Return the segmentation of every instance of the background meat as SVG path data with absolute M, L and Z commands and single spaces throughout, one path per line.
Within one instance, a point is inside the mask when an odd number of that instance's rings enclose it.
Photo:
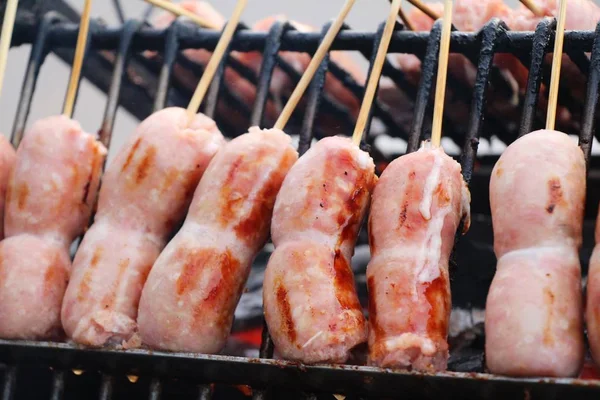
M 460 165 L 439 148 L 428 147 L 396 159 L 384 171 L 374 191 L 372 208 L 369 221 L 369 236 L 372 257 L 367 269 L 367 279 L 369 295 L 369 356 L 371 364 L 382 367 L 399 368 L 411 367 L 423 371 L 439 371 L 447 369 L 448 347 L 447 339 L 451 305 L 448 265 L 457 229 L 462 218 L 469 216 L 469 195 L 462 177 Z
M 7 238 L 0 243 L 0 336 L 4 338 L 16 338 L 37 339 L 56 338 L 61 333 L 60 318 L 60 308 L 67 281 L 71 270 L 69 247 L 75 238 L 82 233 L 89 220 L 99 184 L 99 174 L 106 150 L 92 135 L 84 133 L 77 122 L 64 116 L 54 116 L 36 122 L 25 135 L 18 150 L 6 195 L 5 231 Z
M 516 376 L 576 376 L 584 359 L 580 269 L 578 250 L 582 242 L 582 229 L 586 182 L 585 165 L 582 151 L 569 137 L 561 132 L 544 130 L 531 133 L 517 140 L 506 149 L 493 169 L 490 185 L 490 196 L 494 235 L 494 249 L 498 259 L 497 270 L 488 294 L 486 309 L 486 359 L 488 368 L 494 373 Z
M 368 154 L 360 150 L 348 138 L 332 137 L 321 140 L 298 161 L 286 178 L 276 201 L 271 232 L 275 250 L 271 256 L 264 276 L 263 299 L 265 317 L 277 351 L 284 358 L 309 363 L 346 361 L 354 347 L 366 341 L 367 335 L 365 320 L 356 294 L 350 262 L 360 225 L 365 215 L 375 181 L 374 164 Z
M 139 309 L 139 328 L 143 343 L 153 348 L 208 353 L 218 353 L 224 346 L 231 330 L 235 308 L 242 293 L 253 259 L 267 240 L 275 198 L 286 174 L 298 157 L 289 136 L 280 130 L 261 130 L 251 127 L 250 132 L 233 140 L 213 159 L 196 191 L 186 222 L 155 263 L 143 291 Z
M 136 324 L 137 308 L 143 285 L 151 267 L 173 231 L 183 219 L 195 188 L 211 159 L 225 142 L 213 121 L 200 114 L 189 122 L 185 109 L 168 108 L 153 114 L 141 123 L 135 133 L 113 161 L 104 175 L 95 222 L 85 236 L 74 259 L 74 271 L 65 296 L 62 312 L 62 322 L 68 336 L 79 343 L 92 346 L 101 346 L 107 344 L 133 346 L 138 343 Z
M 15 150 L 7 139 L 2 135 L 0 135 L 0 240 L 4 238 L 4 223 L 5 201 L 6 193 L 11 172 L 15 162 L 16 155 Z

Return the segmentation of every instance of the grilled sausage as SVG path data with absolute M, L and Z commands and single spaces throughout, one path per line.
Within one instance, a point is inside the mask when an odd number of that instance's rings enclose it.
M 275 205 L 271 232 L 275 250 L 270 259 L 264 276 L 263 297 L 265 317 L 277 351 L 284 358 L 309 363 L 346 361 L 354 347 L 366 341 L 367 333 L 365 319 L 355 290 L 354 279 L 350 264 L 360 225 L 365 215 L 376 179 L 373 160 L 345 137 L 329 137 L 318 142 L 293 167 L 284 181 Z
M 447 340 L 451 303 L 448 267 L 450 254 L 454 244 L 454 238 L 461 219 L 465 220 L 465 231 L 469 224 L 469 193 L 462 177 L 460 165 L 444 153 L 443 148 L 433 148 L 427 144 L 418 151 L 401 157 L 392 162 L 382 174 L 373 194 L 373 205 L 369 220 L 369 237 L 372 258 L 367 268 L 367 278 L 369 298 L 369 362 L 374 365 L 389 368 L 409 368 L 424 371 L 441 371 L 447 369 L 448 345 Z
M 585 313 L 588 339 L 592 356 L 596 365 L 600 365 L 600 211 L 596 222 L 595 237 L 596 243 L 589 262 L 587 285 Z
M 62 310 L 62 322 L 68 336 L 79 343 L 91 346 L 113 345 L 134 346 L 139 344 L 136 322 L 138 304 L 142 288 L 151 267 L 173 231 L 183 218 L 195 189 L 209 162 L 225 141 L 212 120 L 200 114 L 190 122 L 184 109 L 168 108 L 153 114 L 141 123 L 128 143 L 118 154 L 105 173 L 95 221 L 85 236 L 75 257 L 73 275 L 66 292 Z
M 217 353 L 224 347 L 232 325 L 234 312 L 248 276 L 253 259 L 267 240 L 275 198 L 286 174 L 298 157 L 291 144 L 291 138 L 280 129 L 262 130 L 251 128 L 250 132 L 231 141 L 211 162 L 197 189 L 187 218 L 182 228 L 161 254 L 153 267 L 143 291 L 140 303 L 138 321 L 142 342 L 152 348 L 181 351 Z
M 488 294 L 486 309 L 486 359 L 488 368 L 494 373 L 516 376 L 576 376 L 582 364 L 584 353 L 582 320 L 581 275 L 578 251 L 581 245 L 586 181 L 584 154 L 567 135 L 556 131 L 541 130 L 529 134 L 517 140 L 506 149 L 493 169 L 490 185 L 490 197 L 494 236 L 494 250 L 498 259 L 497 270 Z
M 5 202 L 6 193 L 11 172 L 15 162 L 16 156 L 15 150 L 10 143 L 4 136 L 0 135 L 0 240 L 4 238 L 4 224 Z
M 85 133 L 77 122 L 64 116 L 54 116 L 36 122 L 25 135 L 19 147 L 6 195 L 5 231 L 7 238 L 0 243 L 0 337 L 7 338 L 38 339 L 56 338 L 61 335 L 60 312 L 61 304 L 71 269 L 69 247 L 75 238 L 82 233 L 88 223 L 98 187 L 100 171 L 106 150 L 92 135 Z

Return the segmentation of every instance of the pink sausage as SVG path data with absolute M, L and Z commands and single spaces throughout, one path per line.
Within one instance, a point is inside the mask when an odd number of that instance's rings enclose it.
M 372 159 L 346 138 L 330 137 L 320 141 L 299 160 L 288 174 L 276 201 L 271 230 L 273 242 L 276 248 L 269 261 L 264 278 L 263 295 L 265 318 L 276 349 L 283 358 L 309 363 L 326 362 L 344 363 L 350 356 L 352 349 L 367 340 L 367 327 L 355 289 L 354 279 L 350 264 L 360 225 L 365 215 L 376 178 Z
M 251 128 L 250 132 L 231 141 L 211 162 L 197 189 L 184 226 L 164 250 L 153 267 L 143 291 L 139 309 L 138 325 L 143 343 L 153 348 L 177 351 L 217 353 L 224 347 L 232 326 L 235 308 L 243 291 L 253 259 L 267 241 L 275 198 L 286 174 L 298 157 L 288 135 L 278 129 L 262 130 Z
M 600 364 L 600 211 L 596 222 L 595 237 L 596 245 L 591 256 L 589 263 L 587 286 L 585 314 L 587 330 L 587 335 L 592 356 L 597 365 Z
M 65 295 L 62 310 L 62 322 L 67 335 L 76 342 L 90 346 L 119 345 L 133 347 L 139 344 L 136 321 L 138 304 L 143 285 L 151 267 L 165 245 L 169 236 L 183 219 L 194 191 L 209 162 L 225 141 L 213 121 L 199 113 L 190 123 L 184 109 L 168 108 L 153 114 L 142 122 L 132 137 L 108 168 L 103 179 L 95 222 L 85 236 L 75 257 L 73 274 Z
M 56 338 L 61 334 L 60 307 L 71 268 L 69 247 L 75 238 L 83 232 L 89 220 L 99 184 L 99 176 L 106 149 L 89 134 L 84 133 L 77 122 L 63 116 L 54 116 L 36 122 L 24 137 L 18 150 L 6 195 L 5 231 L 7 238 L 0 243 L 0 337 L 7 338 L 39 339 Z
M 582 365 L 584 353 L 582 315 L 581 278 L 578 250 L 581 245 L 586 182 L 585 162 L 582 151 L 568 136 L 560 132 L 541 130 L 529 134 L 517 140 L 507 148 L 495 166 L 491 176 L 490 195 L 494 234 L 494 248 L 498 261 L 497 270 L 488 294 L 486 309 L 486 360 L 489 370 L 494 373 L 515 376 L 553 376 L 557 377 L 576 376 Z
M 369 360 L 372 365 L 388 368 L 409 368 L 422 371 L 441 371 L 447 369 L 448 353 L 447 340 L 451 303 L 448 267 L 449 259 L 454 243 L 454 238 L 461 219 L 466 218 L 464 227 L 468 230 L 469 206 L 470 197 L 461 174 L 460 165 L 439 148 L 423 147 L 419 151 L 397 158 L 385 169 L 375 189 L 369 223 L 370 245 L 372 258 L 367 268 L 367 278 L 369 297 Z
M 4 224 L 5 202 L 6 193 L 11 172 L 15 163 L 16 155 L 15 149 L 13 148 L 11 144 L 4 136 L 0 135 L 0 240 L 4 238 Z

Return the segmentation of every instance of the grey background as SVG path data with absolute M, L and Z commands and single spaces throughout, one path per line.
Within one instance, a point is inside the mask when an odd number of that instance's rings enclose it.
M 249 24 L 270 15 L 283 14 L 292 19 L 318 27 L 332 18 L 340 10 L 343 0 L 250 0 L 242 19 Z M 51 54 L 42 68 L 29 120 L 29 124 L 40 118 L 60 113 L 70 71 L 70 67 Z M 3 91 L 0 98 L 0 132 L 7 134 L 12 127 L 16 105 L 30 49 L 28 45 L 10 50 Z M 76 109 L 75 117 L 87 131 L 94 132 L 98 130 L 105 104 L 106 96 L 86 80 L 82 80 Z M 389 4 L 387 0 L 358 0 L 347 21 L 353 29 L 373 31 L 385 19 Z M 114 131 L 112 149 L 119 148 L 123 141 L 135 128 L 139 121 L 123 110 L 119 110 Z M 92 13 L 93 17 L 100 17 L 110 24 L 119 24 L 111 0 L 94 0 Z M 132 18 L 139 17 L 147 4 L 142 0 L 122 0 L 127 16 Z M 230 15 L 237 0 L 213 0 L 212 4 L 225 16 Z M 84 0 L 72 0 L 70 4 L 81 10 Z M 518 0 L 507 0 L 508 5 L 514 6 Z M 407 2 L 402 7 L 410 8 Z M 161 11 L 155 10 L 155 14 Z

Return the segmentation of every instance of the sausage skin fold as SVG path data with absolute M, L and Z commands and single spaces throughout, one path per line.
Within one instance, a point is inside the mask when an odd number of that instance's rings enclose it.
M 266 321 L 277 351 L 283 358 L 307 363 L 328 362 L 342 363 L 350 357 L 352 349 L 367 340 L 367 327 L 357 295 L 350 263 L 360 226 L 366 213 L 376 179 L 373 160 L 346 137 L 330 137 L 321 140 L 302 156 L 287 175 L 275 204 L 271 232 L 275 249 L 267 265 L 263 287 L 263 302 Z
M 563 377 L 576 376 L 581 368 L 584 355 L 581 275 L 578 251 L 581 245 L 586 183 L 586 170 L 583 152 L 567 135 L 556 131 L 540 130 L 521 137 L 506 149 L 493 169 L 490 184 L 490 197 L 494 236 L 494 250 L 498 260 L 497 269 L 487 297 L 485 330 L 486 334 L 486 362 L 490 371 L 497 374 L 516 376 L 542 376 Z
M 460 165 L 445 153 L 442 148 L 432 148 L 428 142 L 419 151 L 402 156 L 390 163 L 381 176 L 374 191 L 369 222 L 369 240 L 372 258 L 367 268 L 367 279 L 369 298 L 369 362 L 373 365 L 389 368 L 409 368 L 422 371 L 439 371 L 447 369 L 448 345 L 447 340 L 451 303 L 448 266 L 456 232 L 462 219 L 465 223 L 464 230 L 468 229 L 470 196 L 462 177 Z
M 232 326 L 235 308 L 243 291 L 253 260 L 267 240 L 276 196 L 287 173 L 298 157 L 288 135 L 277 129 L 262 130 L 252 127 L 249 132 L 232 140 L 212 160 L 196 191 L 184 225 L 158 258 L 148 278 L 141 297 L 138 320 L 141 338 L 144 344 L 152 348 L 175 351 L 218 353 L 225 345 Z
M 194 191 L 209 162 L 225 141 L 212 120 L 199 113 L 189 122 L 185 109 L 168 108 L 153 114 L 141 123 L 134 134 L 107 169 L 103 179 L 95 221 L 84 237 L 74 259 L 73 274 L 64 298 L 61 319 L 67 335 L 77 343 L 97 347 L 105 345 L 132 347 L 139 345 L 136 322 L 138 305 L 143 285 L 153 264 L 168 240 L 169 236 L 182 220 L 189 205 Z
M 83 232 L 89 220 L 99 184 L 100 173 L 106 150 L 91 134 L 85 133 L 77 122 L 64 116 L 54 116 L 37 121 L 25 135 L 19 147 L 7 189 L 5 219 L 4 223 L 6 238 L 0 244 L 0 337 L 12 339 L 56 339 L 62 336 L 60 317 L 61 305 L 71 270 L 69 248 L 75 238 Z

